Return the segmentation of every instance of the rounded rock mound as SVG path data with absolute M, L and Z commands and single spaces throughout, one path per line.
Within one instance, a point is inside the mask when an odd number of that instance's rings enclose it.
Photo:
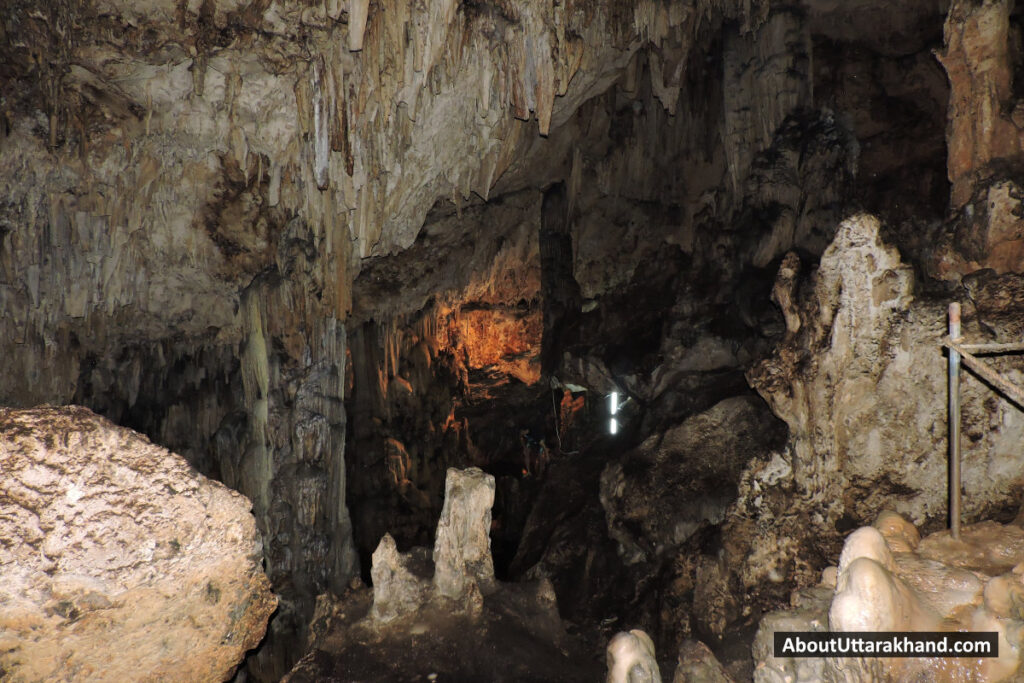
M 94 681 L 221 681 L 231 676 L 246 651 L 257 645 L 278 602 L 262 569 L 262 542 L 247 498 L 196 472 L 183 458 L 81 407 L 18 409 L 0 408 L 0 599 L 0 679 L 15 681 L 89 680 Z

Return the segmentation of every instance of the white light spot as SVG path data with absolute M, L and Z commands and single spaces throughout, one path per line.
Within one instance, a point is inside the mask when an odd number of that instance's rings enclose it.
M 609 413 L 611 417 L 609 424 L 609 433 L 613 435 L 617 433 L 618 427 L 617 419 L 614 417 L 619 409 L 619 395 L 617 391 L 613 391 L 608 395 L 609 403 Z

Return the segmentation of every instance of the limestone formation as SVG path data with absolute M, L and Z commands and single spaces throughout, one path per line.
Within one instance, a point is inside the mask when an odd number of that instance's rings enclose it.
M 1024 557 L 1019 526 L 984 523 L 963 528 L 962 541 L 953 541 L 946 530 L 924 538 L 916 550 L 900 548 L 901 540 L 885 547 L 884 553 L 891 553 L 889 567 L 879 562 L 878 532 L 873 527 L 863 527 L 849 537 L 843 551 L 845 561 L 834 590 L 824 586 L 794 594 L 792 611 L 771 613 L 764 618 L 754 644 L 755 682 L 841 680 L 845 681 L 962 680 L 1010 681 L 1019 679 L 1024 613 L 1019 609 L 1024 591 L 1017 565 Z M 825 631 L 993 631 L 999 634 L 999 656 L 994 658 L 856 658 L 776 658 L 771 651 L 772 634 L 778 631 Z M 907 535 L 916 535 L 917 529 L 890 511 L 878 516 L 877 526 L 901 527 Z
M 374 586 L 372 615 L 374 619 L 385 622 L 400 616 L 414 612 L 430 597 L 430 584 L 428 578 L 417 574 L 412 566 L 416 558 L 411 554 L 404 556 L 398 552 L 392 536 L 385 534 L 372 558 L 371 578 Z
M 896 512 L 889 510 L 885 510 L 879 514 L 873 526 L 879 531 L 884 538 L 886 544 L 893 552 L 906 553 L 916 550 L 920 542 L 920 535 L 916 527 Z
M 445 486 L 445 504 L 438 523 L 433 555 L 435 568 L 433 584 L 439 595 L 458 601 L 475 591 L 487 592 L 493 588 L 494 570 L 490 547 L 491 508 L 494 501 L 494 478 L 475 467 L 464 471 L 449 469 Z
M 655 648 L 652 640 L 644 631 L 635 629 L 628 632 L 620 632 L 613 637 L 607 647 L 607 659 L 608 673 L 605 683 L 661 683 L 662 679 L 655 656 Z
M 868 585 L 943 594 L 929 604 L 944 620 L 984 586 L 968 569 L 938 571 L 912 525 L 936 525 L 946 515 L 944 321 L 950 299 L 963 302 L 966 337 L 1016 342 L 1024 331 L 1023 16 L 1011 0 L 820 0 L 784 4 L 761 0 L 421 0 L 397 3 L 362 0 L 8 0 L 0 15 L 0 405 L 78 404 L 133 428 L 252 501 L 268 578 L 281 598 L 264 645 L 246 661 L 246 678 L 279 681 L 302 653 L 317 595 L 348 596 L 371 616 L 361 634 L 397 633 L 431 609 L 442 647 L 458 647 L 458 626 L 499 624 L 502 599 L 552 630 L 522 639 L 564 665 L 549 598 L 495 589 L 494 573 L 550 581 L 566 618 L 587 628 L 614 618 L 646 628 L 666 654 L 697 635 L 733 636 L 747 617 L 824 578 L 855 603 Z M 964 380 L 964 513 L 971 521 L 1018 503 L 1024 417 L 967 373 Z M 495 475 L 461 516 L 444 499 L 448 469 L 475 466 Z M 905 517 L 881 517 L 834 568 L 846 533 L 885 508 Z M 1014 609 L 1015 592 L 992 579 L 983 590 L 1003 612 Z M 612 390 L 628 398 L 610 436 L 602 403 Z M 993 361 L 1012 381 L 1024 379 L 1024 365 L 1004 357 Z M 440 668 L 438 674 L 490 680 L 491 670 Z M 516 675 L 535 674 L 513 666 L 524 650 L 510 647 L 502 662 Z M 374 596 L 349 585 L 362 572 L 374 576 Z M 386 638 L 396 661 L 421 674 Z M 305 664 L 328 666 L 312 651 Z
M 260 642 L 277 601 L 262 570 L 262 541 L 246 498 L 196 473 L 183 458 L 82 408 L 0 409 L 0 557 L 0 667 L 7 681 L 89 680 L 94 681 L 170 680 L 219 681 L 229 679 L 245 653 Z
M 9 363 L 0 384 L 0 403 L 21 406 L 77 402 L 136 427 L 251 499 L 266 536 L 267 571 L 282 597 L 269 646 L 249 668 L 261 680 L 279 680 L 302 641 L 317 593 L 342 590 L 358 568 L 348 507 L 345 458 L 348 315 L 353 308 L 353 280 L 367 261 L 412 247 L 432 208 L 445 202 L 461 217 L 463 206 L 538 188 L 560 179 L 582 130 L 590 130 L 599 151 L 621 122 L 607 115 L 603 96 L 630 72 L 646 75 L 647 116 L 667 121 L 684 86 L 687 57 L 711 24 L 749 33 L 766 17 L 767 2 L 635 0 L 626 4 L 460 3 L 449 0 L 383 6 L 362 0 L 170 3 L 154 0 L 67 0 L 40 9 L 30 2 L 9 3 L 0 14 L 4 92 L 0 121 L 0 355 Z M 626 183 L 641 202 L 658 195 L 668 174 L 648 172 L 649 156 L 620 148 L 609 158 L 595 154 L 588 174 L 601 175 L 601 196 Z M 635 127 L 650 149 L 662 144 L 666 136 L 647 125 Z M 431 473 L 429 499 L 439 501 L 445 461 Z M 692 135 L 682 126 L 673 135 L 678 148 Z M 436 512 L 430 509 L 415 520 L 421 531 Z M 579 154 L 578 179 L 591 155 Z M 518 374 L 534 377 L 528 358 Z
M 283 680 L 295 683 L 327 679 L 336 671 L 373 680 L 403 680 L 422 676 L 425 669 L 451 680 L 592 680 L 597 673 L 589 657 L 567 637 L 551 583 L 546 580 L 509 585 L 495 581 L 488 537 L 494 493 L 494 479 L 475 467 L 462 471 L 450 468 L 446 485 L 447 495 L 433 555 L 422 546 L 400 554 L 391 536 L 385 534 L 372 558 L 372 591 L 356 588 L 337 598 L 326 594 L 318 600 L 317 614 L 311 627 L 310 651 Z M 642 641 L 653 653 L 653 644 L 645 634 Z
M 939 621 L 937 614 L 919 601 L 916 596 L 903 581 L 893 576 L 888 569 L 869 557 L 857 557 L 839 575 L 835 589 L 836 593 L 829 612 L 829 626 L 832 631 L 938 631 Z
M 863 527 L 855 531 L 847 538 L 839 558 L 837 571 L 841 576 L 855 559 L 862 558 L 869 558 L 885 569 L 892 571 L 893 567 L 893 557 L 886 539 L 879 530 L 873 527 Z
M 447 601 L 453 609 L 479 614 L 484 596 L 494 591 L 496 586 L 489 538 L 492 505 L 494 500 L 494 478 L 475 467 L 461 471 L 453 468 L 447 472 L 444 507 L 438 525 L 432 558 L 428 558 L 423 548 L 415 548 L 407 554 L 399 553 L 391 536 L 385 534 L 373 556 L 371 574 L 374 587 L 372 617 L 382 622 L 413 614 L 426 603 L 438 599 Z
M 1023 139 L 1020 131 L 1023 111 L 1013 95 L 1013 65 L 1021 46 L 1011 41 L 1010 15 L 1012 4 L 1003 0 L 995 2 L 973 3 L 966 0 L 955 0 L 950 6 L 945 28 L 945 50 L 939 58 L 948 75 L 951 86 L 948 139 L 949 143 L 948 172 L 952 184 L 952 202 L 955 207 L 963 206 L 969 199 L 977 182 L 987 173 L 991 173 L 993 162 L 1012 158 L 1020 154 Z
M 946 331 L 946 302 L 915 294 L 914 275 L 895 249 L 884 242 L 877 218 L 861 214 L 844 221 L 797 304 L 800 322 L 797 333 L 788 335 L 771 356 L 748 371 L 748 379 L 790 428 L 789 445 L 777 455 L 752 467 L 741 487 L 737 516 L 728 521 L 731 538 L 749 537 L 750 545 L 739 543 L 732 551 L 744 583 L 750 586 L 769 579 L 772 569 L 797 560 L 801 546 L 811 538 L 835 537 L 834 522 L 845 515 L 864 522 L 874 517 L 874 510 L 890 508 L 917 524 L 945 514 L 947 503 L 947 374 L 940 342 Z M 978 494 L 966 496 L 967 515 L 1014 500 L 1016 443 L 1024 426 L 1024 416 L 968 373 L 963 380 L 964 428 L 964 489 Z M 985 305 L 997 308 L 991 315 L 967 312 L 964 335 L 976 339 L 1016 332 L 1013 314 L 992 296 Z M 785 520 L 794 495 L 815 509 L 807 518 Z M 801 570 L 800 582 L 816 581 L 818 571 Z M 1013 364 L 1000 365 L 1010 378 L 1021 376 Z M 915 543 L 911 534 L 900 549 Z
M 752 646 L 752 653 L 755 664 L 753 680 L 757 683 L 792 683 L 824 680 L 824 660 L 820 658 L 806 658 L 774 657 L 774 632 L 822 632 L 828 630 L 827 612 L 833 591 L 827 590 L 800 596 L 801 606 L 791 605 L 791 609 L 771 612 L 762 618 Z

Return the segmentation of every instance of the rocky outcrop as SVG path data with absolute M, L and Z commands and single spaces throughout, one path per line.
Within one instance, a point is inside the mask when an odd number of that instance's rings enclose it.
M 720 402 L 705 412 L 692 416 L 681 424 L 648 438 L 633 451 L 605 468 L 601 476 L 600 499 L 606 515 L 609 535 L 619 544 L 621 555 L 627 563 L 650 561 L 660 556 L 672 554 L 701 526 L 720 524 L 735 498 L 740 475 L 750 460 L 768 453 L 783 443 L 786 431 L 757 397 L 734 397 Z
M 246 498 L 196 473 L 184 459 L 79 407 L 0 411 L 0 538 L 0 669 L 10 681 L 94 680 L 102 681 L 161 680 L 219 681 L 228 679 L 250 649 L 260 642 L 277 601 L 262 570 L 262 541 Z
M 753 647 L 756 666 L 754 679 L 759 683 L 791 681 L 798 683 L 825 680 L 861 681 L 946 680 L 1010 681 L 1019 679 L 1024 588 L 1019 564 L 1024 558 L 1024 529 L 1012 524 L 1007 526 L 988 522 L 963 528 L 961 541 L 953 541 L 946 530 L 927 537 L 914 549 L 905 541 L 918 535 L 915 527 L 891 511 L 880 515 L 874 526 L 861 528 L 848 538 L 837 566 L 824 573 L 829 578 L 816 588 L 794 592 L 790 610 L 764 616 Z M 992 658 L 954 658 L 932 657 L 910 658 L 795 658 L 773 655 L 773 634 L 779 631 L 827 631 L 986 631 L 998 633 L 1000 656 Z
M 805 583 L 816 578 L 816 569 L 798 558 L 835 553 L 836 525 L 841 519 L 868 520 L 878 508 L 891 507 L 917 524 L 945 518 L 947 481 L 946 367 L 940 344 L 946 328 L 946 303 L 915 295 L 913 272 L 880 237 L 878 219 L 863 214 L 844 221 L 816 272 L 802 280 L 781 272 L 774 297 L 785 309 L 790 331 L 773 355 L 749 371 L 748 379 L 790 428 L 788 447 L 751 467 L 745 475 L 738 504 L 727 525 L 726 538 L 748 538 L 731 550 L 746 586 L 789 576 Z M 1019 472 L 1016 454 L 1024 417 L 969 374 L 964 376 L 963 393 L 965 442 L 963 460 L 967 515 L 972 519 L 1011 501 Z M 965 336 L 981 339 L 998 330 L 1012 330 L 1006 317 L 968 313 Z M 1003 364 L 1007 377 L 1019 377 L 1019 369 Z M 995 296 L 986 304 L 977 305 L 1004 307 Z

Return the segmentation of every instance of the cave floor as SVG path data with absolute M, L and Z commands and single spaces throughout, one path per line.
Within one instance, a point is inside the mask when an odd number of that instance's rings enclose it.
M 579 637 L 570 636 L 539 614 L 531 614 L 528 595 L 530 591 L 525 584 L 505 584 L 501 591 L 485 598 L 482 612 L 476 617 L 453 612 L 440 605 L 429 605 L 407 618 L 401 618 L 383 626 L 362 618 L 369 612 L 372 597 L 367 590 L 349 596 L 342 602 L 319 645 L 299 662 L 286 680 L 292 683 L 385 681 L 399 683 L 422 681 L 517 681 L 595 681 L 604 678 L 604 655 L 597 656 Z

